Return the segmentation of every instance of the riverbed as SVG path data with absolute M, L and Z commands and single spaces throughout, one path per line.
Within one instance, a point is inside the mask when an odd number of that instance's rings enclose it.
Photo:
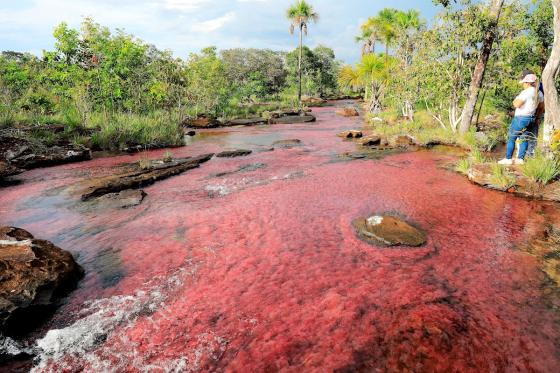
M 123 165 L 144 158 L 163 158 L 165 150 L 113 157 L 30 171 L 20 176 L 22 183 L 0 189 L 0 225 L 18 226 L 73 253 L 87 275 L 43 328 L 25 339 L 38 355 L 33 364 L 36 371 L 96 371 L 255 372 L 259 371 L 316 372 L 334 371 L 425 372 L 555 372 L 560 368 L 560 318 L 557 289 L 542 271 L 540 258 L 526 249 L 547 216 L 555 214 L 556 206 L 481 188 L 443 167 L 457 156 L 447 152 L 419 151 L 356 160 L 344 154 L 361 151 L 355 143 L 337 138 L 338 131 L 363 128 L 363 119 L 336 117 L 334 106 L 312 109 L 318 119 L 316 123 L 228 128 L 200 131 L 187 146 L 171 150 L 175 158 L 242 148 L 253 150 L 252 155 L 229 159 L 215 158 L 196 169 L 145 188 L 147 196 L 141 205 L 126 209 L 87 209 L 68 189 L 83 180 L 117 172 Z M 397 214 L 425 230 L 429 242 L 421 248 L 385 248 L 372 246 L 358 239 L 351 224 L 355 218 L 384 213 Z M 274 141 L 300 139 L 299 145 L 272 148 Z

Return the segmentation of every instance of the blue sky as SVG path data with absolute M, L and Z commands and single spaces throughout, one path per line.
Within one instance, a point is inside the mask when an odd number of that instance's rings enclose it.
M 0 50 L 28 51 L 40 55 L 43 49 L 51 49 L 55 43 L 52 34 L 53 27 L 64 20 L 76 28 L 84 16 L 91 16 L 98 22 L 111 28 L 121 28 L 162 49 L 171 49 L 176 56 L 183 57 L 204 47 L 214 45 L 221 49 L 235 47 L 251 47 L 284 50 L 292 49 L 297 44 L 297 37 L 288 35 L 289 22 L 284 18 L 285 10 L 294 0 L 0 0 Z M 339 58 L 347 62 L 354 62 L 359 56 L 359 47 L 353 42 L 360 25 L 367 17 L 388 6 L 403 9 L 418 8 L 426 19 L 430 19 L 438 10 L 430 0 L 393 0 L 389 1 L 375 0 L 310 0 L 322 17 L 317 25 L 310 25 L 310 32 L 305 42 L 310 46 L 322 44 L 332 47 Z

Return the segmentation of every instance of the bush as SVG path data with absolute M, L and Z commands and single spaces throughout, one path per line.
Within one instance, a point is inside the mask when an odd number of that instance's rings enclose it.
M 545 156 L 541 153 L 537 153 L 534 157 L 526 159 L 525 163 L 521 168 L 522 173 L 532 181 L 538 183 L 545 185 L 556 179 L 560 174 L 560 160 L 555 157 L 550 158 Z

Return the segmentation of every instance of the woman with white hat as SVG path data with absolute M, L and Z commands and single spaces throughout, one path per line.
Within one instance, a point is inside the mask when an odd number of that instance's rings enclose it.
M 544 96 L 539 90 L 538 77 L 534 74 L 527 74 L 520 83 L 523 84 L 524 90 L 514 99 L 513 106 L 516 108 L 514 117 L 509 130 L 509 136 L 507 144 L 507 153 L 505 158 L 497 163 L 504 165 L 523 164 L 528 145 L 527 133 L 527 129 L 535 120 L 535 115 L 538 109 L 544 105 Z M 518 138 L 521 140 L 518 156 L 515 162 L 512 158 L 515 150 L 515 145 Z

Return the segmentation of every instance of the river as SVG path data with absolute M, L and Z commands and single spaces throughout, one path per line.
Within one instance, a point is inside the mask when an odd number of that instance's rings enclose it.
M 555 205 L 528 201 L 472 185 L 463 177 L 441 167 L 455 156 L 433 150 L 396 154 L 377 159 L 350 160 L 339 155 L 357 150 L 357 144 L 336 137 L 339 131 L 362 127 L 361 119 L 336 117 L 333 107 L 316 108 L 317 123 L 203 130 L 185 147 L 171 150 L 176 158 L 243 147 L 255 151 L 248 157 L 212 160 L 201 167 L 145 188 L 147 196 L 141 205 L 129 209 L 99 210 L 87 208 L 65 189 L 87 178 L 114 173 L 122 164 L 135 161 L 147 155 L 126 155 L 30 171 L 21 176 L 23 183 L 0 189 L 0 225 L 16 225 L 73 253 L 86 272 L 86 277 L 41 330 L 28 338 L 38 351 L 34 371 L 308 372 L 349 371 L 408 372 L 555 372 L 560 368 L 560 329 L 557 291 L 540 269 L 539 258 L 525 249 L 545 216 L 556 209 Z M 393 211 L 422 227 L 428 233 L 428 244 L 420 248 L 377 248 L 358 239 L 351 224 L 355 218 Z M 301 139 L 300 147 L 270 149 L 274 140 Z M 149 158 L 163 158 L 164 150 L 148 152 Z

